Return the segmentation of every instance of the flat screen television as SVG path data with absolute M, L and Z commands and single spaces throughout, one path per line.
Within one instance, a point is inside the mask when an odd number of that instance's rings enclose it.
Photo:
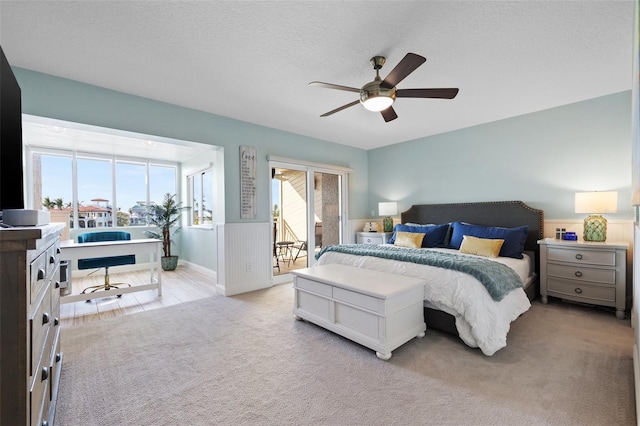
M 22 125 L 21 100 L 21 90 L 5 55 L 0 45 L 0 212 L 5 209 L 24 209 L 23 166 Z

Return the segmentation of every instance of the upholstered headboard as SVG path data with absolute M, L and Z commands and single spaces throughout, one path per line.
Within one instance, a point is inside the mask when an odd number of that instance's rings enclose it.
M 536 267 L 538 271 L 539 249 L 537 241 L 543 237 L 543 211 L 531 207 L 520 201 L 499 201 L 495 202 L 483 202 L 440 204 L 430 204 L 414 205 L 408 210 L 400 214 L 402 223 L 439 224 L 457 221 L 486 226 L 513 227 L 525 225 L 529 226 L 529 233 L 525 246 L 525 250 L 536 252 Z

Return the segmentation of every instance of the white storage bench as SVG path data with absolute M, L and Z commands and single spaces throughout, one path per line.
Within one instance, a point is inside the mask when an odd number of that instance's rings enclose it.
M 381 359 L 386 360 L 390 359 L 393 350 L 415 337 L 424 337 L 426 328 L 423 314 L 424 280 L 337 264 L 328 264 L 293 271 L 295 296 L 293 312 L 297 319 L 303 319 L 318 325 L 376 351 L 376 355 Z

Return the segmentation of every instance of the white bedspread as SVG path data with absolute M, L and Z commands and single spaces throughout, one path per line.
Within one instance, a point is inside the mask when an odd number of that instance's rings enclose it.
M 319 260 L 317 264 L 341 264 L 425 279 L 425 304 L 448 313 L 454 316 L 458 332 L 461 338 L 468 346 L 480 348 L 484 354 L 490 356 L 500 349 L 506 346 L 506 338 L 510 328 L 510 323 L 528 310 L 531 305 L 523 289 L 513 290 L 499 302 L 494 301 L 481 283 L 471 275 L 446 269 L 425 265 L 367 256 L 359 256 L 335 252 L 325 252 Z M 507 258 L 495 259 L 510 266 L 522 277 L 528 275 L 530 260 L 526 258 L 522 260 Z

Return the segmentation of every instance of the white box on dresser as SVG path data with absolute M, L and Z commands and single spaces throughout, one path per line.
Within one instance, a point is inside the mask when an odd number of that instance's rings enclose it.
M 425 280 L 337 264 L 328 264 L 293 271 L 295 296 L 293 311 L 297 318 L 307 320 L 376 351 L 376 355 L 383 360 L 388 360 L 393 350 L 415 337 L 424 337 L 426 328 L 423 310 Z
M 64 227 L 63 223 L 44 226 L 0 229 L 0 425 L 25 425 L 52 426 L 54 422 L 55 408 L 62 362 L 62 353 L 60 349 L 60 323 L 59 319 L 60 299 L 59 257 L 60 235 Z
M 550 238 L 537 241 L 541 247 L 540 254 L 540 273 L 541 277 L 540 290 L 542 303 L 547 303 L 549 296 L 585 303 L 605 306 L 616 307 L 616 318 L 625 319 L 626 287 L 626 258 L 629 244 L 620 242 L 601 242 L 567 241 Z

